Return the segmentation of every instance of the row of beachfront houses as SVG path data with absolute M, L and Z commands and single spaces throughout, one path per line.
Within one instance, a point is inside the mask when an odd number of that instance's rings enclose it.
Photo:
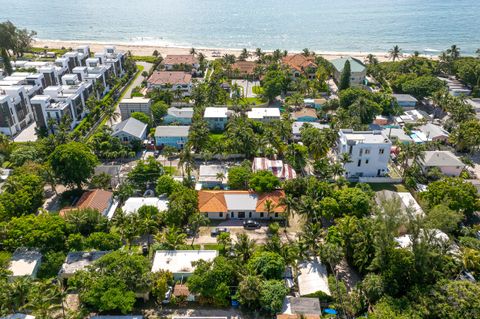
M 88 46 L 82 46 L 73 51 L 67 53 L 53 61 L 36 62 L 26 61 L 14 61 L 13 65 L 16 71 L 9 76 L 0 79 L 0 132 L 8 136 L 14 136 L 18 134 L 31 123 L 35 121 L 38 128 L 43 128 L 47 130 L 53 130 L 52 124 L 58 124 L 63 117 L 69 116 L 71 120 L 71 128 L 75 127 L 88 112 L 86 103 L 89 97 L 95 94 L 98 99 L 109 90 L 109 79 L 113 76 L 122 76 L 125 72 L 125 53 L 117 52 L 114 47 L 106 47 L 104 52 L 99 52 L 92 55 Z M 34 68 L 37 72 L 23 72 L 32 70 Z

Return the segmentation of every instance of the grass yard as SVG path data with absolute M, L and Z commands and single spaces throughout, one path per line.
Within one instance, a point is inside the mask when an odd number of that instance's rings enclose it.
M 380 183 L 369 183 L 370 187 L 376 192 L 384 190 L 386 190 L 398 192 L 408 192 L 408 189 L 402 184 L 398 184 Z

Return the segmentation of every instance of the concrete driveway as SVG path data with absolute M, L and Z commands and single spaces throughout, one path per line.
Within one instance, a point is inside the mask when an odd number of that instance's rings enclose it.
M 243 88 L 243 91 L 244 97 L 248 98 L 251 97 L 256 97 L 258 96 L 254 93 L 253 92 L 253 86 L 260 86 L 260 82 L 258 81 L 237 80 L 232 80 L 232 84 L 235 83 L 236 83 Z

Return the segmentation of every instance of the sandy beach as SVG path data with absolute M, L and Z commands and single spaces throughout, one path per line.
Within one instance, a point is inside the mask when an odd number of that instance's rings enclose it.
M 74 48 L 81 45 L 89 45 L 92 51 L 95 52 L 102 51 L 106 45 L 114 45 L 119 51 L 130 51 L 133 55 L 146 56 L 152 55 L 153 51 L 156 50 L 163 56 L 170 55 L 189 54 L 191 48 L 170 46 L 160 46 L 141 44 L 133 44 L 109 42 L 70 41 L 48 40 L 36 39 L 33 45 L 36 47 L 51 48 Z M 380 62 L 389 60 L 388 52 L 329 52 L 331 51 L 320 52 L 314 51 L 318 54 L 329 60 L 335 59 L 340 57 L 351 56 L 363 61 L 371 53 L 375 55 Z M 229 54 L 240 55 L 241 49 L 214 48 L 201 48 L 194 48 L 198 53 L 201 52 L 209 59 L 216 59 L 212 55 L 213 51 L 219 51 L 220 55 Z M 289 53 L 299 53 L 294 51 L 289 51 Z M 268 50 L 263 50 L 266 52 L 272 52 Z M 253 48 L 250 52 L 254 52 Z

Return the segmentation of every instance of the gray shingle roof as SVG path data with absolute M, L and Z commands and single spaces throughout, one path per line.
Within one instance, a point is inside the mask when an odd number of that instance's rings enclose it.
M 157 126 L 155 132 L 155 136 L 172 137 L 187 137 L 188 135 L 189 130 L 190 126 Z
M 112 131 L 113 129 L 112 135 L 115 136 L 122 132 L 123 132 L 136 137 L 140 139 L 142 138 L 143 134 L 147 128 L 147 124 L 144 123 L 134 118 L 130 118 L 126 120 L 119 123 L 114 126 L 113 125 Z
M 414 97 L 408 94 L 392 94 L 393 97 L 399 102 L 418 102 L 418 100 Z
M 171 107 L 167 109 L 167 114 L 178 118 L 192 118 L 193 116 L 194 111 L 192 107 L 182 108 Z
M 426 151 L 425 154 L 424 160 L 422 161 L 424 166 L 430 167 L 447 166 L 465 166 L 462 161 L 451 152 L 449 151 Z

